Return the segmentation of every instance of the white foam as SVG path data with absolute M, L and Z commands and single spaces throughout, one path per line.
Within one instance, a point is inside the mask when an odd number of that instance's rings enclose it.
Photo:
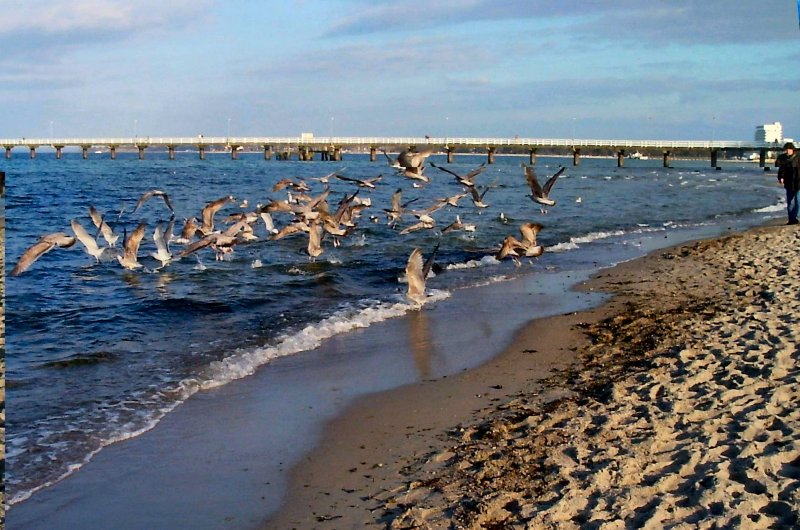
M 784 200 L 776 204 L 753 210 L 754 213 L 764 213 L 781 212 L 786 208 L 786 204 L 785 200 Z
M 462 263 L 458 263 L 448 264 L 446 267 L 447 270 L 455 270 L 476 268 L 486 266 L 491 266 L 498 265 L 500 262 L 492 255 L 487 255 L 478 260 L 470 260 L 466 262 Z
M 238 352 L 223 360 L 212 363 L 206 371 L 203 380 L 199 382 L 199 389 L 214 388 L 253 374 L 257 368 L 277 358 L 317 348 L 325 339 L 392 318 L 401 316 L 416 307 L 404 300 L 400 302 L 383 302 L 361 309 L 345 309 L 315 324 L 309 325 L 298 332 L 280 337 L 275 345 Z M 447 291 L 430 290 L 425 303 L 435 302 L 451 296 Z M 185 382 L 192 385 L 193 379 Z

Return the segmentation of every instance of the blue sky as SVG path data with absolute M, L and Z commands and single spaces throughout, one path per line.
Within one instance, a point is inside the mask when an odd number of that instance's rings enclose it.
M 299 0 L 280 2 L 248 0 L 1 0 L 0 29 L 0 98 L 2 105 L 0 137 L 48 137 L 52 128 L 55 136 L 207 135 L 262 136 L 296 136 L 307 130 L 319 136 L 396 135 L 536 137 L 620 138 L 752 140 L 755 125 L 781 121 L 786 135 L 800 138 L 800 42 L 797 5 L 793 0 L 556 1 L 424 0 Z

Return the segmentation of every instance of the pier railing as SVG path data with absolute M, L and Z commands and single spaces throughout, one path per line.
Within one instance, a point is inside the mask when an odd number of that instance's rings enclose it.
M 781 144 L 776 142 L 713 140 L 645 140 L 623 139 L 595 139 L 472 137 L 338 137 L 299 136 L 291 137 L 220 136 L 214 137 L 164 137 L 137 136 L 131 137 L 41 138 L 18 138 L 0 139 L 0 145 L 7 148 L 22 147 L 34 148 L 43 146 L 62 147 L 70 146 L 87 147 L 129 147 L 143 146 L 147 147 L 218 146 L 308 146 L 312 147 L 337 146 L 419 146 L 429 145 L 434 146 L 498 147 L 511 146 L 536 148 L 541 147 L 567 147 L 693 149 L 780 149 Z

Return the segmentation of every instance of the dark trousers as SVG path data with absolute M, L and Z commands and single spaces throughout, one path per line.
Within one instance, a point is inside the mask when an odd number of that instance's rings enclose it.
M 791 190 L 787 189 L 786 194 L 788 217 L 789 223 L 795 224 L 798 223 L 798 214 L 800 207 L 798 194 L 798 190 Z

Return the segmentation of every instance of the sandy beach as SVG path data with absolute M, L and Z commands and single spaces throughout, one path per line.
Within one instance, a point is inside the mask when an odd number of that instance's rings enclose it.
M 581 288 L 614 293 L 612 300 L 595 310 L 536 320 L 520 331 L 506 352 L 475 370 L 362 398 L 329 426 L 320 446 L 294 470 L 285 508 L 262 526 L 271 529 L 306 528 L 790 528 L 796 526 L 800 495 L 800 414 L 794 405 L 798 397 L 798 311 L 800 307 L 800 232 L 795 227 L 767 226 L 713 240 L 684 244 L 604 271 Z

